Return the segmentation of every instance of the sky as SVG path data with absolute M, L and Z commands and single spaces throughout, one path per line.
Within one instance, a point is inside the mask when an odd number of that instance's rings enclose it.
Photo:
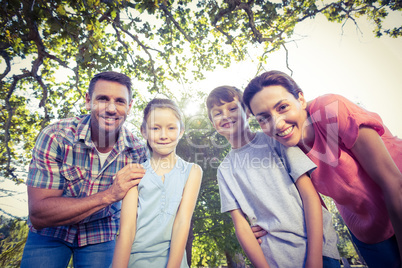
M 289 65 L 293 72 L 293 77 L 302 89 L 307 100 L 311 100 L 321 95 L 331 93 L 340 94 L 353 101 L 357 102 L 370 111 L 378 113 L 392 133 L 402 139 L 402 123 L 400 118 L 402 114 L 402 45 L 402 38 L 394 39 L 388 37 L 374 38 L 373 27 L 362 19 L 358 21 L 360 30 L 350 21 L 345 25 L 327 22 L 323 17 L 318 16 L 315 20 L 306 21 L 298 25 L 295 30 L 294 41 L 287 45 L 289 53 Z M 217 68 L 214 72 L 206 74 L 207 79 L 198 83 L 192 84 L 191 88 L 201 89 L 207 93 L 217 86 L 230 85 L 243 89 L 256 74 L 257 66 L 254 56 L 250 50 L 250 57 L 247 61 L 233 65 L 228 69 Z M 11 189 L 18 193 L 13 197 L 0 197 L 0 208 L 14 216 L 26 217 L 28 213 L 26 201 L 26 186 L 22 184 L 18 186 L 8 180 L 0 179 L 1 189 Z M 271 55 L 264 67 L 265 71 L 279 70 L 292 74 L 286 67 L 284 49 Z M 402 19 L 402 14 L 392 18 L 391 23 L 401 25 Z M 185 113 L 196 112 L 187 109 Z M 190 107 L 197 107 L 195 104 Z

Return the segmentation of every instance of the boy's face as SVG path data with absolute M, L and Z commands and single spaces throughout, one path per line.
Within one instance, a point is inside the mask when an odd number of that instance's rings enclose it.
M 237 98 L 235 97 L 233 101 L 229 102 L 222 101 L 223 105 L 218 106 L 214 105 L 210 111 L 213 126 L 217 131 L 218 133 L 228 139 L 237 136 L 242 133 L 247 125 L 247 115 Z

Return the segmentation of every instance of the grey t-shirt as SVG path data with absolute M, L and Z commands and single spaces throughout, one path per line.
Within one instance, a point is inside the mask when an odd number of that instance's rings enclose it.
M 302 175 L 313 171 L 316 166 L 298 147 L 285 147 L 278 142 L 262 133 L 258 132 L 253 140 L 248 144 L 238 149 L 232 149 L 220 165 L 218 171 L 218 179 L 221 202 L 221 213 L 237 209 L 241 209 L 249 219 L 251 225 L 258 225 L 269 233 L 262 238 L 261 247 L 268 262 L 271 267 L 292 267 L 304 267 L 307 255 L 307 236 L 303 205 L 300 195 L 295 184 L 296 180 Z M 323 256 L 339 259 L 339 254 L 336 246 L 337 242 L 337 236 L 333 227 L 330 213 L 323 207 L 323 223 L 324 227 Z

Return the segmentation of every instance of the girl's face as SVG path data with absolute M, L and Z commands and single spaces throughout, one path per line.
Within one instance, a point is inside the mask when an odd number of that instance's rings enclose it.
M 181 130 L 180 126 L 180 122 L 174 112 L 169 108 L 156 108 L 149 113 L 147 120 L 146 129 L 141 130 L 143 136 L 148 142 L 153 152 L 153 157 L 156 154 L 160 156 L 166 156 L 172 153 L 174 153 L 179 140 L 182 137 L 184 130 Z
M 298 145 L 303 137 L 303 127 L 307 117 L 306 107 L 307 105 L 302 93 L 299 93 L 299 98 L 297 99 L 282 86 L 276 85 L 265 87 L 253 97 L 250 103 L 250 106 L 264 133 L 277 140 L 284 145 L 289 147 Z

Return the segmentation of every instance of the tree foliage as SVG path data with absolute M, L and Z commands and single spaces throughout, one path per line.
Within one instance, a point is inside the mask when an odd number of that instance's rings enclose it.
M 196 1 L 116 0 L 0 0 L 0 126 L 0 175 L 21 183 L 24 178 L 18 173 L 26 167 L 37 133 L 52 120 L 84 113 L 83 100 L 90 78 L 100 71 L 115 70 L 128 74 L 134 80 L 133 97 L 136 111 L 141 111 L 146 99 L 143 92 L 158 93 L 173 97 L 177 92 L 170 86 L 179 84 L 184 88 L 194 80 L 204 79 L 204 73 L 218 66 L 228 67 L 233 61 L 242 61 L 251 47 L 261 48 L 260 62 L 266 61 L 269 54 L 290 42 L 296 25 L 319 14 L 323 14 L 331 21 L 342 23 L 349 21 L 356 23 L 356 18 L 365 17 L 375 25 L 374 36 L 388 35 L 395 38 L 402 35 L 402 25 L 387 26 L 386 19 L 393 13 L 401 14 L 402 1 L 377 0 L 361 1 L 264 0 L 200 0 Z M 179 145 L 178 154 L 186 160 L 200 164 L 204 170 L 202 187 L 193 220 L 193 265 L 219 266 L 224 259 L 227 264 L 242 262 L 243 255 L 235 237 L 231 220 L 227 214 L 221 214 L 219 196 L 216 179 L 216 168 L 228 150 L 224 139 L 211 129 L 207 117 L 201 116 L 189 118 L 187 134 Z M 7 243 L 15 246 L 13 239 L 24 238 L 17 231 Z M 17 226 L 15 230 L 25 230 L 23 226 Z
M 28 232 L 28 227 L 25 221 L 19 219 L 9 220 L 0 215 L 0 267 L 19 267 L 22 255 Z
M 245 58 L 250 47 L 262 47 L 261 61 L 266 60 L 268 53 L 286 45 L 291 39 L 295 25 L 318 14 L 325 14 L 330 21 L 343 22 L 365 16 L 376 26 L 375 35 L 401 36 L 401 25 L 393 25 L 390 29 L 383 25 L 389 13 L 402 11 L 402 2 L 385 0 L 357 1 L 307 1 L 292 0 L 274 1 L 252 0 L 226 0 L 222 1 L 204 0 L 193 1 L 187 0 L 174 1 L 136 0 L 131 1 L 117 0 L 8 0 L 0 2 L 0 53 L 1 57 L 0 86 L 1 123 L 0 164 L 0 174 L 21 182 L 16 172 L 30 157 L 30 153 L 36 134 L 53 119 L 83 113 L 82 100 L 90 78 L 97 72 L 114 69 L 129 74 L 136 81 L 133 96 L 140 105 L 144 100 L 138 89 L 145 88 L 151 92 L 169 92 L 169 82 L 185 84 L 197 79 L 202 79 L 205 71 L 212 70 L 217 66 L 228 66 L 234 61 L 240 61 Z

